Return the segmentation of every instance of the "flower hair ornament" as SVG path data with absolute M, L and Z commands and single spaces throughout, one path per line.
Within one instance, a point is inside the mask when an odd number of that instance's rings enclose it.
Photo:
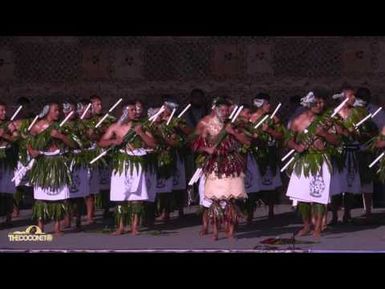
M 353 106 L 356 107 L 362 107 L 366 106 L 366 101 L 363 100 L 359 98 L 356 98 L 354 103 Z
M 77 103 L 77 105 L 76 110 L 77 114 L 81 114 L 82 111 L 85 106 L 85 105 L 82 104 L 84 103 Z
M 312 91 L 308 93 L 305 97 L 301 98 L 301 100 L 300 104 L 305 107 L 312 107 L 310 106 L 314 103 L 316 99 L 314 94 Z
M 44 117 L 48 114 L 50 106 L 48 105 L 49 104 L 45 105 L 40 113 L 39 112 L 38 118 L 40 118 L 40 119 Z
M 166 101 L 165 100 L 164 105 L 167 106 L 170 110 L 177 109 L 179 105 L 175 102 L 171 101 Z
M 124 122 L 125 122 L 128 117 L 128 106 L 126 106 L 123 111 L 123 112 L 118 121 L 119 124 L 123 123 Z
M 262 107 L 263 103 L 264 105 L 265 99 L 255 98 L 254 98 L 253 103 L 254 106 L 258 108 Z
M 160 109 L 161 108 L 149 108 L 147 112 L 147 114 L 149 118 L 156 114 Z

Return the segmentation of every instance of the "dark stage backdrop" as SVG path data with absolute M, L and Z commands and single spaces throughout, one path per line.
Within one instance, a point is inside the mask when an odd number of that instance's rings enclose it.
M 338 90 L 345 82 L 355 85 L 365 85 L 370 87 L 377 103 L 385 94 L 385 37 L 164 37 L 127 37 L 118 37 L 26 36 L 12 37 L 0 37 L 0 91 L 2 99 L 13 105 L 18 97 L 23 96 L 29 97 L 38 111 L 47 98 L 59 99 L 65 97 L 89 97 L 92 93 L 104 97 L 107 106 L 120 97 L 130 98 L 139 97 L 153 104 L 158 104 L 161 94 L 170 94 L 184 102 L 191 90 L 196 87 L 203 89 L 209 98 L 221 94 L 228 94 L 238 101 L 249 101 L 258 91 L 267 91 L 272 95 L 274 104 L 281 100 L 286 104 L 280 113 L 284 115 L 290 110 L 288 106 L 288 97 L 295 94 L 304 95 L 315 85 L 326 85 Z

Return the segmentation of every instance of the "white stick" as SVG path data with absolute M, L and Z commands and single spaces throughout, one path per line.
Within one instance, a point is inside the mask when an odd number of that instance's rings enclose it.
M 39 116 L 37 115 L 28 128 L 28 131 L 30 131 L 33 126 L 36 122 Z
M 191 104 L 188 104 L 184 110 L 177 116 L 177 118 L 181 118 L 184 113 L 191 107 Z
M 81 119 L 83 119 L 90 108 L 92 104 L 90 103 L 89 103 L 86 108 L 84 112 L 82 114 L 80 118 Z
M 382 107 L 380 107 L 372 114 L 372 118 L 382 110 Z
M 243 108 L 242 104 L 238 109 L 236 113 L 234 115 L 231 121 L 231 123 L 234 123 L 236 119 L 239 115 Z
M 384 157 L 385 153 L 385 152 L 381 153 L 369 166 L 369 168 L 371 168 L 380 160 Z
M 163 112 L 165 108 L 164 109 L 164 105 L 162 105 L 158 111 L 159 112 L 157 112 L 152 116 L 149 118 L 150 121 L 157 117 L 157 115 Z
M 90 162 L 91 165 L 95 162 L 102 157 L 107 154 L 108 150 L 107 150 L 103 152 L 98 156 L 92 160 Z
M 292 149 L 291 151 L 284 156 L 281 160 L 283 162 L 284 161 L 291 155 L 295 152 L 295 149 Z
M 198 177 L 200 174 L 202 170 L 202 168 L 198 168 L 195 172 L 188 184 L 190 186 L 194 184 L 199 177 Z
M 16 111 L 12 116 L 10 120 L 11 121 L 13 121 L 22 108 L 22 105 L 20 105 Z
M 214 110 L 215 106 L 214 104 L 211 108 L 211 110 Z
M 112 112 L 116 107 L 123 99 L 121 97 L 109 110 L 108 112 Z
M 289 166 L 291 162 L 293 162 L 295 158 L 293 157 L 289 160 L 288 164 L 287 162 L 286 165 L 279 171 L 281 172 L 285 171 L 288 166 Z
M 265 117 L 258 123 L 257 124 L 254 128 L 256 129 L 257 128 L 269 117 L 269 115 L 265 115 Z
M 348 98 L 344 98 L 346 99 L 338 106 L 337 107 L 336 109 L 335 107 L 333 114 L 330 116 L 333 117 L 337 115 L 337 114 L 344 106 L 349 99 Z
M 60 124 L 59 127 L 62 127 L 68 120 L 72 115 L 74 112 L 75 111 L 71 111 L 66 117 Z
M 103 121 L 107 118 L 109 114 L 107 112 L 100 121 L 96 124 L 95 128 L 99 127 Z
M 166 125 L 170 125 L 169 124 L 172 118 L 176 111 L 175 107 L 172 111 L 172 112 L 166 124 Z
M 281 106 L 282 106 L 282 103 L 279 103 L 274 111 L 270 117 L 270 119 L 273 119 L 276 114 Z
M 163 111 L 166 109 L 163 107 L 161 107 L 161 108 L 153 117 L 151 121 L 151 124 L 154 123 L 160 114 L 164 112 Z
M 372 117 L 372 114 L 369 113 L 366 117 L 356 124 L 355 127 L 357 128 L 362 124 L 368 119 Z
M 238 109 L 238 105 L 236 105 L 231 113 L 229 117 L 229 119 L 233 119 L 232 118 L 237 110 Z

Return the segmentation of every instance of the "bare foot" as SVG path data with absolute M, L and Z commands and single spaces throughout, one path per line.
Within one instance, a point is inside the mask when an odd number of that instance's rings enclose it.
M 199 235 L 201 236 L 209 234 L 208 233 L 208 228 L 204 228 L 200 231 Z
M 299 236 L 303 236 L 308 235 L 311 231 L 309 227 L 305 227 L 303 228 L 295 235 Z
M 123 230 L 119 229 L 115 231 L 111 234 L 114 235 L 123 235 L 125 232 L 123 228 Z
M 312 235 L 313 235 L 314 238 L 319 239 L 321 236 L 321 231 L 319 230 L 314 230 Z
M 218 240 L 218 235 L 213 235 L 213 240 L 216 241 Z
M 137 230 L 132 230 L 131 233 L 131 235 L 138 235 L 139 233 L 139 231 Z

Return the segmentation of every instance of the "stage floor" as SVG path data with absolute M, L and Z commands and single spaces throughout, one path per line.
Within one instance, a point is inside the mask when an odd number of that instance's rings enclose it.
M 0 229 L 0 252 L 138 252 L 275 252 L 349 252 L 380 252 L 385 253 L 385 208 L 374 209 L 372 218 L 367 221 L 362 218 L 363 209 L 355 209 L 351 212 L 355 222 L 348 224 L 340 224 L 328 228 L 318 240 L 311 236 L 297 237 L 293 240 L 293 234 L 301 228 L 300 218 L 290 205 L 277 205 L 275 218 L 271 220 L 267 219 L 267 208 L 258 208 L 253 224 L 248 228 L 243 220 L 238 227 L 235 240 L 228 240 L 222 231 L 218 241 L 213 241 L 210 235 L 200 236 L 200 219 L 195 213 L 196 207 L 186 208 L 186 216 L 182 219 L 178 219 L 174 216 L 168 225 L 158 221 L 153 229 L 142 228 L 139 236 L 132 236 L 128 234 L 117 236 L 112 236 L 112 218 L 105 219 L 101 217 L 102 212 L 98 210 L 95 224 L 84 227 L 82 232 L 76 232 L 72 229 L 66 229 L 63 235 L 58 237 L 54 236 L 52 242 L 13 241 L 9 240 L 8 234 L 17 231 L 22 231 L 32 224 L 30 210 L 22 210 L 20 216 L 13 221 L 13 227 Z M 260 243 L 270 238 L 279 238 L 275 244 L 266 244 Z M 47 233 L 53 233 L 53 223 L 46 226 Z

